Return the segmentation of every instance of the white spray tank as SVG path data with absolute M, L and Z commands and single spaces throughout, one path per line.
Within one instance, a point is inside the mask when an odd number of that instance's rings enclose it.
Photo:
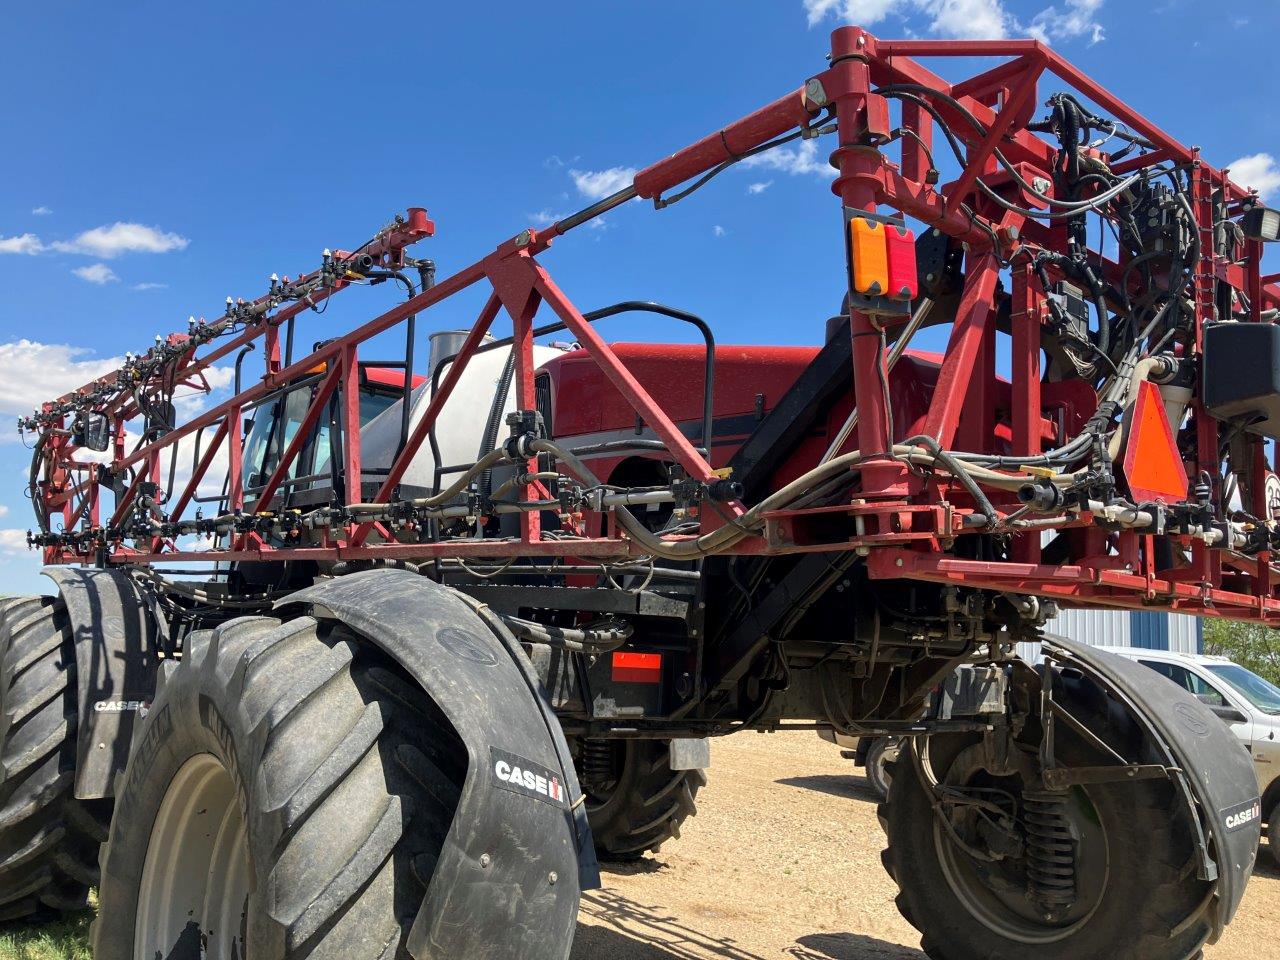
M 474 463 L 478 458 L 479 448 L 510 349 L 502 347 L 476 353 L 472 357 L 437 419 L 435 433 L 442 463 L 446 467 Z M 361 460 L 366 471 L 385 470 L 392 463 L 401 435 L 401 402 L 397 401 L 367 424 L 361 431 Z M 421 420 L 431 399 L 431 374 L 439 361 L 456 354 L 470 331 L 439 331 L 431 334 L 427 380 L 413 390 L 409 430 L 410 434 Z M 422 495 L 433 487 L 436 464 L 429 442 L 425 440 L 414 456 L 400 483 L 410 496 Z M 499 443 L 508 435 L 504 417 L 517 409 L 514 381 L 508 391 L 497 436 Z M 533 359 L 535 368 L 563 351 L 557 348 L 534 345 Z M 378 482 L 381 478 L 377 473 L 365 472 L 365 482 Z M 456 473 L 443 475 L 442 482 L 445 486 L 457 477 Z M 447 365 L 441 370 L 440 379 L 449 371 Z

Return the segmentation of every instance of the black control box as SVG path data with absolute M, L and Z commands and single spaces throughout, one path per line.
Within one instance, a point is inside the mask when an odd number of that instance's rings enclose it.
M 1202 401 L 1207 411 L 1217 419 L 1243 424 L 1249 432 L 1280 440 L 1280 326 L 1271 323 L 1225 322 L 1205 326 L 1203 334 L 1202 384 Z

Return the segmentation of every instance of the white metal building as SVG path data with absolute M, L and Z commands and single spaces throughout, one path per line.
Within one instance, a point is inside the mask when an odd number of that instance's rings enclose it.
M 1120 646 L 1167 650 L 1186 653 L 1199 653 L 1203 651 L 1203 621 L 1197 617 L 1159 612 L 1116 610 L 1072 610 L 1063 611 L 1045 626 L 1046 631 L 1095 646 Z M 1019 653 L 1030 660 L 1038 659 L 1038 644 L 1019 644 Z

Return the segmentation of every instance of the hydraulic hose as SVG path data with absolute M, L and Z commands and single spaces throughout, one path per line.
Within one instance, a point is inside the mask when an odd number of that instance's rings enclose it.
M 553 626 L 499 613 L 500 620 L 518 637 L 536 644 L 541 644 L 578 653 L 607 653 L 623 646 L 635 630 L 629 623 L 615 619 L 607 619 L 576 628 Z

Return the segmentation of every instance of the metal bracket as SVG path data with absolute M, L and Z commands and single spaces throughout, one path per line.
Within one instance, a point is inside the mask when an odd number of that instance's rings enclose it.
M 1079 767 L 1073 768 L 1057 767 L 1045 769 L 1042 774 L 1045 785 L 1051 790 L 1062 790 L 1075 785 L 1109 783 L 1131 780 L 1145 780 L 1169 777 L 1173 771 L 1161 765 L 1155 764 L 1140 765 Z

